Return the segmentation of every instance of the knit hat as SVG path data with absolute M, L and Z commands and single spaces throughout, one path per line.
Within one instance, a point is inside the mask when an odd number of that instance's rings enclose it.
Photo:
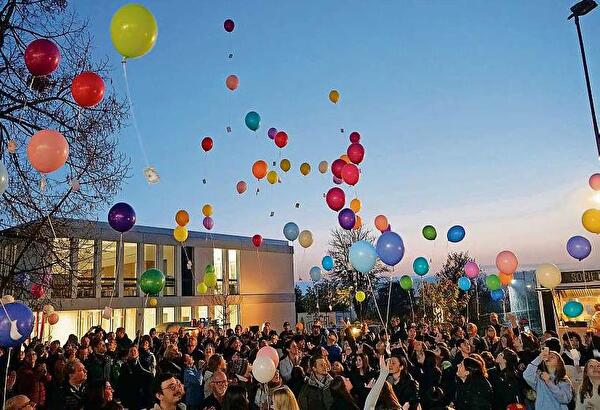
M 239 358 L 234 360 L 229 363 L 228 367 L 232 375 L 242 375 L 242 376 L 246 373 L 248 364 L 248 360 L 243 358 Z

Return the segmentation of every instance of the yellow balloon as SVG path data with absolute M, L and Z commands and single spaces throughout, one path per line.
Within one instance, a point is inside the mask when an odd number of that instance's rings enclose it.
M 592 233 L 600 234 L 600 210 L 591 208 L 585 211 L 582 216 L 582 223 L 586 230 Z
M 356 213 L 357 213 L 360 211 L 361 207 L 361 201 L 357 198 L 353 199 L 352 199 L 350 203 L 350 209 Z
M 334 103 L 334 104 L 338 102 L 340 97 L 340 93 L 337 90 L 333 89 L 335 90 L 331 90 L 329 94 L 329 100 Z
M 278 176 L 276 171 L 272 170 L 268 172 L 267 176 L 267 180 L 270 184 L 274 184 L 277 183 L 278 179 Z
M 355 295 L 355 299 L 359 302 L 363 302 L 366 298 L 366 295 L 364 291 L 357 291 Z
M 208 290 L 208 286 L 203 282 L 202 282 L 197 285 L 197 290 L 199 294 L 205 294 Z
M 147 8 L 140 4 L 129 3 L 123 6 L 116 11 L 111 20 L 110 27 L 110 34 L 113 45 L 120 54 L 126 58 L 133 58 L 140 57 L 149 52 L 155 44 L 157 38 L 158 30 L 157 22 L 152 14 Z
M 326 161 L 321 161 L 318 166 L 319 172 L 323 174 L 327 172 L 328 170 L 328 162 Z
M 539 265 L 535 272 L 538 283 L 542 286 L 551 289 L 555 288 L 556 286 L 560 284 L 562 279 L 560 270 L 557 266 L 553 264 L 545 263 L 546 264 Z
M 175 239 L 179 242 L 183 242 L 182 243 L 186 241 L 188 237 L 188 230 L 186 227 L 182 226 L 177 226 L 173 231 L 173 235 Z
M 158 300 L 155 298 L 150 298 L 148 301 L 148 306 L 151 307 L 156 307 L 158 303 Z
M 284 172 L 288 172 L 291 168 L 291 162 L 287 159 L 282 159 L 280 162 L 280 167 Z
M 302 163 L 300 167 L 300 170 L 301 174 L 305 176 L 309 174 L 311 170 L 311 168 L 309 164 L 307 163 Z
M 304 230 L 300 232 L 298 239 L 299 243 L 303 248 L 307 248 L 311 246 L 313 244 L 313 240 L 312 233 L 308 230 Z
M 213 212 L 213 208 L 212 205 L 208 204 L 205 204 L 202 209 L 202 212 L 205 217 L 209 217 L 212 216 Z

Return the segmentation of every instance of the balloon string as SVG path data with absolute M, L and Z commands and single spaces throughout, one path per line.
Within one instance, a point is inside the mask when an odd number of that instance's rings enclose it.
M 144 146 L 141 134 L 139 130 L 138 124 L 136 119 L 135 112 L 132 101 L 128 79 L 127 72 L 127 63 L 126 58 L 123 58 L 122 65 L 124 77 L 126 88 L 126 92 L 127 98 L 130 108 L 132 120 L 134 127 L 138 143 L 143 156 L 146 167 L 150 167 L 146 152 Z
M 1 297 L 0 300 L 0 305 L 1 305 L 4 312 L 9 321 L 13 321 L 12 320 L 9 315 L 5 307 L 4 301 L 3 301 Z
M 387 332 L 387 325 L 389 322 L 389 316 L 390 312 L 391 300 L 392 286 L 393 278 L 394 277 L 390 276 L 390 280 L 389 289 L 387 306 L 386 323 L 386 334 Z M 392 267 L 393 271 L 395 270 L 395 267 Z
M 382 315 L 377 302 L 376 296 L 373 289 L 369 274 L 364 275 L 367 277 L 369 287 L 373 297 L 375 306 L 379 317 L 381 322 L 385 329 L 387 329 L 387 327 L 386 323 L 384 323 Z
M 10 360 L 12 352 L 12 347 L 9 347 L 8 350 L 7 362 L 6 367 L 4 384 L 3 397 L 3 402 L 2 407 L 4 408 L 6 402 L 7 386 L 8 373 L 9 373 Z
M 409 302 L 411 310 L 412 319 L 413 323 L 415 320 L 414 307 L 413 309 L 412 297 L 409 288 L 408 294 L 409 298 Z
M 122 234 L 121 232 L 120 237 L 116 251 L 116 264 L 114 282 L 109 303 L 109 307 L 111 307 L 116 290 L 118 281 L 120 266 L 121 255 L 121 251 L 123 243 L 123 232 Z
M 149 295 L 150 294 L 146 294 L 143 300 L 143 308 L 144 310 L 147 306 Z M 137 341 L 137 347 L 139 349 L 141 338 L 138 334 Z M 139 357 L 138 358 L 139 360 Z
M 57 238 L 57 236 L 51 220 L 50 214 L 49 213 L 47 217 L 48 219 L 49 225 L 52 231 L 54 239 L 56 240 Z

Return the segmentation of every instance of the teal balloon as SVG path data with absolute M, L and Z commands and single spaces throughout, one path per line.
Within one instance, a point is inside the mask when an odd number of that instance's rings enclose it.
M 260 122 L 261 119 L 259 114 L 257 112 L 251 111 L 246 114 L 245 119 L 245 123 L 248 128 L 253 131 L 255 131 L 259 128 Z
M 374 246 L 370 242 L 363 240 L 355 242 L 350 248 L 349 251 L 349 259 L 353 267 L 358 271 L 362 273 L 366 273 L 370 272 L 375 265 L 377 257 L 376 251 Z
M 574 318 L 582 314 L 584 309 L 583 305 L 579 302 L 574 300 L 571 300 L 564 304 L 563 309 L 563 313 L 569 318 Z
M 143 273 L 140 279 L 140 288 L 145 294 L 150 295 L 155 295 L 159 294 L 164 287 L 165 283 L 165 276 L 160 270 L 152 268 L 148 270 Z
M 429 265 L 427 260 L 423 257 L 419 257 L 414 260 L 413 264 L 413 268 L 414 272 L 418 275 L 423 276 L 427 274 L 429 270 Z
M 322 266 L 324 270 L 331 271 L 334 267 L 334 261 L 332 257 L 328 255 L 322 258 Z
M 424 227 L 422 231 L 423 236 L 428 240 L 435 240 L 437 236 L 437 232 L 435 228 L 431 225 L 428 225 Z
M 493 291 L 501 288 L 501 282 L 498 276 L 494 274 L 493 274 L 486 276 L 485 281 L 487 288 L 491 291 Z
M 505 293 L 504 289 L 500 288 L 498 289 L 492 290 L 490 293 L 492 300 L 496 301 L 500 301 L 501 300 L 505 297 Z
M 400 285 L 402 289 L 407 290 L 411 289 L 413 286 L 413 279 L 408 275 L 403 275 L 400 279 Z
M 313 281 L 314 282 L 318 282 L 321 278 L 321 269 L 317 266 L 313 266 L 310 270 L 310 276 Z
M 469 278 L 465 277 L 461 277 L 458 281 L 458 286 L 460 290 L 464 291 L 468 291 L 471 287 L 471 282 Z
M 286 239 L 290 241 L 293 241 L 297 239 L 299 235 L 299 228 L 297 224 L 293 222 L 289 222 L 284 225 L 283 232 Z

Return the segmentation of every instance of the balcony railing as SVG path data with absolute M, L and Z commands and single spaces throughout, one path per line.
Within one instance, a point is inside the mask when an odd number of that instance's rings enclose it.
M 102 278 L 101 281 L 101 297 L 118 297 L 118 287 L 115 286 L 115 278 Z M 113 292 L 114 289 L 114 294 Z
M 138 289 L 137 278 L 125 277 L 123 280 L 124 296 L 127 297 L 134 297 L 138 296 Z
M 96 289 L 95 288 L 95 282 L 93 278 L 79 278 L 77 281 L 77 298 L 95 298 Z M 53 295 L 54 297 L 54 290 Z

